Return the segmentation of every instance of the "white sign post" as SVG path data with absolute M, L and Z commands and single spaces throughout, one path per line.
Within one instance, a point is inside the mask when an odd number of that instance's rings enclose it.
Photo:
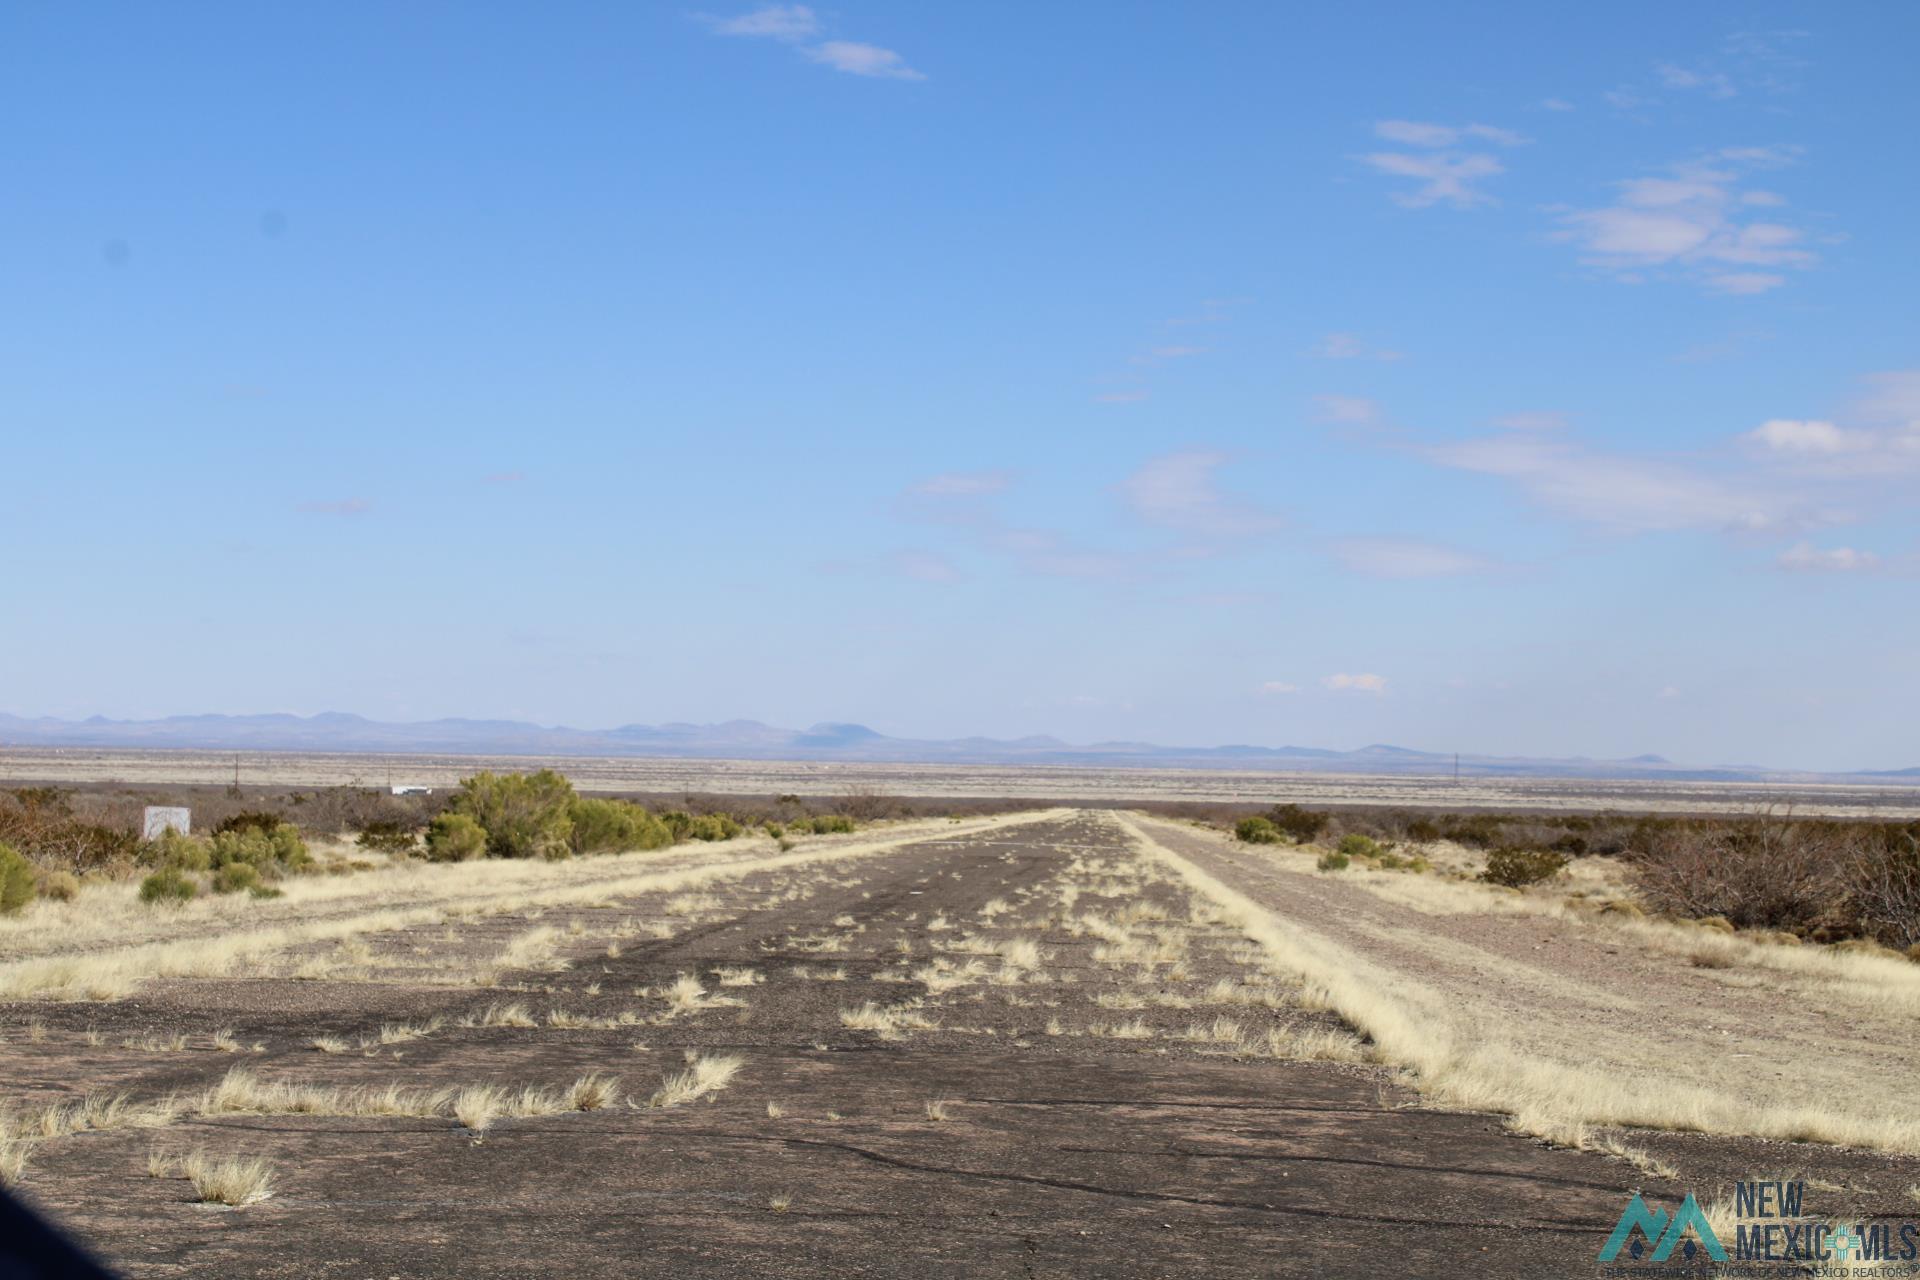
M 182 835 L 190 835 L 190 811 L 187 807 L 146 806 L 143 813 L 142 839 L 148 841 L 158 839 L 166 830 L 171 829 Z

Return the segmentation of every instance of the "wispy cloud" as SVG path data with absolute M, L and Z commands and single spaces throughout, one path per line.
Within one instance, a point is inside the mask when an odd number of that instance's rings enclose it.
M 1332 548 L 1336 561 L 1348 571 L 1381 578 L 1418 578 L 1452 576 L 1488 571 L 1498 567 L 1497 562 L 1478 554 L 1442 544 L 1416 539 L 1388 537 L 1358 537 L 1337 540 Z
M 1013 471 L 997 469 L 939 474 L 908 486 L 897 496 L 893 506 L 896 517 L 918 523 L 940 525 L 956 530 L 977 550 L 1010 560 L 1022 571 L 1041 576 L 1112 580 L 1134 577 L 1139 567 L 1135 557 L 1084 547 L 1061 531 L 1015 525 L 1002 517 L 997 504 L 1014 480 Z M 930 552 L 908 551 L 896 556 L 894 568 L 925 581 L 951 581 Z
M 1378 695 L 1386 693 L 1387 683 L 1386 677 L 1373 673 L 1336 673 L 1323 677 L 1321 682 L 1324 687 L 1334 692 L 1360 692 Z
M 1686 91 L 1700 91 L 1713 98 L 1725 99 L 1737 96 L 1738 92 L 1731 77 L 1724 72 L 1689 68 L 1670 63 L 1664 63 L 1656 66 L 1656 73 L 1665 88 Z
M 1600 451 L 1559 435 L 1512 432 L 1424 447 L 1425 457 L 1444 467 L 1498 477 L 1514 482 L 1534 503 L 1568 517 L 1621 532 L 1645 532 L 1703 528 L 1745 533 L 1795 529 L 1822 522 L 1818 514 L 1792 492 L 1716 474 L 1688 461 Z
M 1256 692 L 1262 695 L 1269 696 L 1287 695 L 1299 692 L 1299 685 L 1282 681 L 1265 681 L 1257 687 Z
M 1808 542 L 1802 541 L 1781 552 L 1776 559 L 1776 566 L 1784 571 L 1806 573 L 1854 573 L 1871 572 L 1881 567 L 1880 557 L 1874 553 L 1849 547 L 1817 548 Z
M 1332 393 L 1313 396 L 1317 414 L 1321 421 L 1350 426 L 1363 426 L 1376 424 L 1384 419 L 1379 403 L 1368 397 Z
M 1662 273 L 1675 273 L 1720 293 L 1741 294 L 1763 293 L 1784 283 L 1783 269 L 1810 267 L 1817 259 L 1803 230 L 1774 218 L 1754 216 L 1753 209 L 1775 207 L 1780 199 L 1775 193 L 1743 191 L 1740 185 L 1742 171 L 1791 163 L 1794 153 L 1779 148 L 1726 148 L 1703 159 L 1675 165 L 1662 174 L 1617 182 L 1614 201 L 1600 208 L 1559 210 L 1560 229 L 1553 238 L 1576 246 L 1586 264 L 1624 281 L 1637 282 Z
M 840 39 L 816 40 L 824 30 L 817 14 L 809 6 L 796 4 L 766 5 L 729 19 L 701 14 L 700 19 L 718 36 L 771 40 L 795 46 L 807 59 L 844 73 L 871 78 L 924 81 L 925 75 L 911 66 L 897 51 L 867 43 Z
M 1207 451 L 1186 451 L 1151 459 L 1118 487 L 1121 495 L 1134 514 L 1147 523 L 1207 538 L 1239 538 L 1271 532 L 1285 526 L 1282 517 L 1220 490 L 1215 473 L 1230 459 L 1224 454 Z
M 867 77 L 917 81 L 927 79 L 924 74 L 907 64 L 902 55 L 892 50 L 869 44 L 847 41 L 830 41 L 805 49 L 808 58 L 842 72 Z
M 1386 141 L 1421 150 L 1372 152 L 1360 157 L 1361 162 L 1380 174 L 1415 181 L 1414 189 L 1395 191 L 1393 200 L 1412 209 L 1444 204 L 1463 209 L 1493 202 L 1493 197 L 1482 189 L 1481 183 L 1506 171 L 1503 163 L 1483 146 L 1514 147 L 1527 140 L 1511 130 L 1480 124 L 1458 126 L 1427 122 L 1388 120 L 1375 123 L 1374 135 Z
M 363 515 L 372 510 L 372 500 L 360 497 L 351 497 L 346 499 L 306 501 L 296 504 L 296 511 L 303 514 L 351 517 Z
M 1340 360 L 1355 359 L 1370 359 L 1389 362 L 1401 359 L 1403 352 L 1374 346 L 1364 341 L 1359 334 L 1348 332 L 1330 332 L 1308 349 L 1308 354 L 1316 358 Z
M 775 4 L 762 7 L 729 19 L 707 18 L 708 25 L 719 35 L 755 38 L 767 38 L 788 42 L 802 41 L 816 35 L 819 29 L 818 19 L 810 7 L 798 4 L 788 5 Z

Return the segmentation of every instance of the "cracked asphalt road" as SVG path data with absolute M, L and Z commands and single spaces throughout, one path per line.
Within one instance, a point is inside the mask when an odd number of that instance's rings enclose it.
M 139 1100 L 208 1087 L 237 1061 L 205 1046 L 215 1028 L 262 1047 L 244 1065 L 267 1080 L 348 1086 L 564 1083 L 590 1071 L 615 1076 L 638 1105 L 504 1121 L 477 1135 L 444 1116 L 185 1115 L 166 1127 L 78 1133 L 39 1146 L 22 1190 L 130 1276 L 790 1276 L 1559 1276 L 1584 1274 L 1640 1174 L 1616 1160 L 1544 1147 L 1505 1133 L 1496 1117 L 1425 1110 L 1377 1067 L 1287 1058 L 1283 1046 L 1339 1025 L 1263 969 L 1247 942 L 1139 856 L 1111 818 L 1085 811 L 916 840 L 843 863 L 745 874 L 709 889 L 450 923 L 379 936 L 340 974 L 302 983 L 280 974 L 159 982 L 121 1003 L 0 1006 L 9 1026 L 41 1017 L 45 1039 L 6 1035 L 0 1058 L 15 1106 L 123 1089 Z M 264 1155 L 277 1170 L 275 1197 L 238 1211 L 197 1205 L 183 1180 L 147 1176 L 149 1151 Z M 471 929 L 494 937 L 531 926 L 556 930 L 556 958 L 484 988 L 450 981 Z M 646 1096 L 690 1054 L 739 1056 L 743 1065 L 726 1089 L 685 1107 L 646 1108 Z M 376 1039 L 383 1022 L 440 1018 L 419 1038 L 343 1053 L 313 1052 L 311 1036 Z M 699 980 L 711 1005 L 677 1011 L 662 993 L 683 973 Z M 184 1052 L 121 1049 L 124 1037 L 181 1031 L 193 1039 Z M 506 1002 L 521 1003 L 539 1026 L 461 1025 Z M 873 1030 L 846 1019 L 867 1004 L 925 1023 Z

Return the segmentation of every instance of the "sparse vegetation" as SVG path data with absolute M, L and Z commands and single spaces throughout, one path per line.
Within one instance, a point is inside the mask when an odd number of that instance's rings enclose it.
M 197 887 L 194 881 L 183 872 L 175 867 L 164 867 L 144 878 L 138 891 L 141 902 L 157 905 L 177 904 L 189 901 L 197 895 Z
M 437 816 L 429 826 L 426 839 L 426 851 L 429 859 L 438 862 L 460 862 L 473 860 L 484 855 L 488 848 L 488 833 L 476 820 L 464 813 L 449 813 Z
M 1235 826 L 1235 837 L 1242 842 L 1257 844 L 1268 844 L 1280 842 L 1281 832 L 1269 818 L 1255 815 L 1242 819 Z
M 20 912 L 37 896 L 38 886 L 33 867 L 22 853 L 9 844 L 0 843 L 0 915 Z
M 1521 888 L 1549 880 L 1560 874 L 1567 866 L 1567 858 L 1558 852 L 1547 850 L 1533 850 L 1503 847 L 1490 852 L 1480 878 L 1488 883 L 1511 888 Z

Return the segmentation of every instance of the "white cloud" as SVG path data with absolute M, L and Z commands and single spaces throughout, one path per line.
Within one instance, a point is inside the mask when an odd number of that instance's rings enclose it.
M 1675 699 L 1682 696 L 1682 692 L 1677 686 L 1667 685 L 1656 691 L 1655 697 L 1661 699 Z
M 1570 112 L 1576 109 L 1574 104 L 1564 99 L 1555 97 L 1542 100 L 1539 105 L 1546 110 L 1558 112 Z
M 1774 419 L 1766 422 L 1748 434 L 1748 439 L 1768 450 L 1782 453 L 1828 455 L 1851 451 L 1861 447 L 1864 441 L 1829 421 Z
M 1378 403 L 1370 398 L 1339 394 L 1322 394 L 1314 397 L 1320 418 L 1324 421 L 1346 425 L 1368 425 L 1378 422 L 1382 416 Z
M 1556 435 L 1511 433 L 1427 447 L 1424 454 L 1438 465 L 1510 479 L 1538 504 L 1576 519 L 1627 532 L 1707 528 L 1751 532 L 1797 528 L 1813 521 L 1802 502 L 1784 493 L 1719 477 L 1682 462 L 1598 452 Z
M 828 40 L 815 44 L 804 43 L 822 34 L 821 22 L 809 5 L 772 3 L 732 18 L 699 17 L 714 33 L 724 36 L 773 40 L 797 46 L 807 59 L 841 72 L 865 77 L 905 80 L 924 80 L 926 75 L 911 67 L 899 53 L 876 45 L 846 40 Z
M 1481 124 L 1459 126 L 1402 120 L 1383 120 L 1373 126 L 1378 138 L 1405 146 L 1423 148 L 1423 152 L 1376 152 L 1359 157 L 1364 164 L 1388 176 L 1413 179 L 1419 184 L 1411 191 L 1394 192 L 1393 198 L 1406 207 L 1417 208 L 1444 203 L 1460 209 L 1491 202 L 1493 198 L 1477 186 L 1480 182 L 1504 172 L 1504 166 L 1491 152 L 1465 149 L 1468 144 L 1509 147 L 1523 144 L 1527 139 L 1510 130 Z
M 1679 90 L 1700 90 L 1715 98 L 1730 98 L 1736 96 L 1738 91 L 1730 77 L 1721 72 L 1695 70 L 1672 64 L 1662 64 L 1656 68 L 1664 87 Z
M 1745 211 L 1778 199 L 1768 191 L 1755 203 L 1739 187 L 1738 167 L 1771 167 L 1790 162 L 1794 153 L 1780 148 L 1724 148 L 1705 161 L 1676 165 L 1663 175 L 1616 182 L 1616 199 L 1605 207 L 1561 211 L 1562 228 L 1553 238 L 1576 245 L 1587 264 L 1626 280 L 1639 281 L 1647 271 L 1675 271 L 1724 294 L 1763 293 L 1785 282 L 1779 268 L 1805 268 L 1818 260 L 1805 245 L 1805 232 L 1780 222 L 1752 219 Z
M 1897 477 L 1920 467 L 1920 373 L 1877 374 L 1868 380 L 1869 392 L 1854 403 L 1849 416 L 1872 425 L 1842 426 L 1828 420 L 1772 419 L 1744 435 L 1743 440 L 1759 458 L 1788 466 L 1798 475 L 1864 479 Z
M 1806 541 L 1802 541 L 1780 553 L 1775 564 L 1781 569 L 1794 572 L 1839 573 L 1870 571 L 1880 567 L 1880 558 L 1873 553 L 1848 547 L 1825 549 L 1816 548 Z
M 1526 140 L 1514 131 L 1483 125 L 1450 126 L 1435 123 L 1389 120 L 1377 122 L 1373 129 L 1377 137 L 1400 144 L 1433 148 L 1453 148 L 1466 139 L 1485 141 L 1507 146 L 1519 145 Z
M 1479 181 L 1505 172 L 1504 166 L 1492 155 L 1483 153 L 1422 155 L 1399 153 L 1374 153 L 1362 157 L 1362 161 L 1377 171 L 1391 176 L 1415 179 L 1419 185 L 1411 192 L 1394 192 L 1392 199 L 1406 207 L 1421 208 L 1443 203 L 1462 209 L 1493 202 L 1493 197 L 1478 188 Z
M 1715 291 L 1726 294 L 1742 296 L 1764 293 L 1781 286 L 1786 282 L 1786 277 L 1774 273 L 1752 272 L 1732 272 L 1708 275 L 1706 284 Z
M 1375 694 L 1384 694 L 1387 686 L 1387 678 L 1373 673 L 1336 673 L 1324 677 L 1321 682 L 1328 690 L 1343 692 L 1363 692 Z
M 1117 488 L 1138 518 L 1155 525 L 1209 537 L 1246 537 L 1276 530 L 1285 523 L 1277 516 L 1219 490 L 1214 474 L 1228 459 L 1225 455 L 1206 451 L 1187 451 L 1151 459 Z
M 789 42 L 807 39 L 817 33 L 819 26 L 816 16 L 807 5 L 766 5 L 732 19 L 706 19 L 716 34 L 754 38 L 768 38 Z
M 908 80 L 924 80 L 926 75 L 910 67 L 899 53 L 875 45 L 846 41 L 829 41 L 805 50 L 808 57 L 841 72 L 868 77 Z
M 1258 686 L 1257 692 L 1263 695 L 1286 695 L 1299 692 L 1299 686 L 1291 683 L 1279 681 L 1267 681 Z
M 1333 554 L 1342 567 L 1352 572 L 1386 578 L 1412 578 L 1450 576 L 1484 571 L 1497 567 L 1495 562 L 1471 552 L 1417 539 L 1377 537 L 1339 539 L 1333 546 Z

